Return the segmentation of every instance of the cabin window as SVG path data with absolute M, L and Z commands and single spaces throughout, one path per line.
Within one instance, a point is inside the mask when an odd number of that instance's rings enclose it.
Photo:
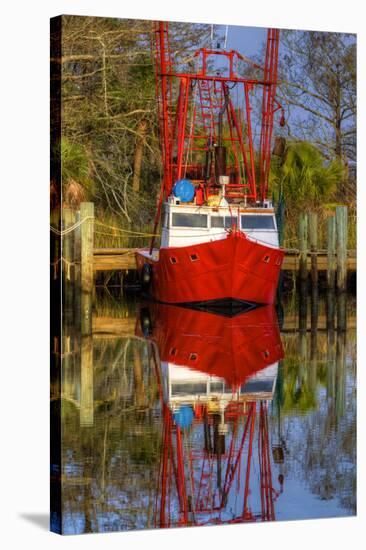
M 207 218 L 208 218 L 206 214 L 200 214 L 178 213 L 172 213 L 172 225 L 175 227 L 182 227 L 203 228 L 207 228 Z
M 248 230 L 274 230 L 275 226 L 274 217 L 271 215 L 241 215 L 241 228 Z
M 271 256 L 268 255 L 264 256 L 263 260 L 265 263 L 269 263 L 270 259 L 270 257 Z
M 195 353 L 190 353 L 189 358 L 190 361 L 196 361 L 197 359 L 197 354 Z
M 197 261 L 199 258 L 200 257 L 196 254 L 194 253 L 190 255 L 190 258 L 192 262 L 195 261 Z
M 223 382 L 210 382 L 210 391 L 213 393 L 222 393 L 224 390 L 224 386 Z
M 241 393 L 243 394 L 254 393 L 259 393 L 261 392 L 268 393 L 272 392 L 273 388 L 273 381 L 272 379 L 268 379 L 262 380 L 264 379 L 260 380 L 255 380 L 249 381 L 242 386 L 241 389 Z
M 186 382 L 182 383 L 173 383 L 171 387 L 171 393 L 172 397 L 188 395 L 198 395 L 207 393 L 207 386 L 205 382 Z
M 227 228 L 231 228 L 233 224 L 238 224 L 237 219 L 236 217 L 226 216 L 212 216 L 211 219 L 211 227 L 214 228 L 223 228 L 223 227 Z
M 171 264 L 176 264 L 178 261 L 176 257 L 172 256 L 171 258 L 170 256 L 170 260 Z

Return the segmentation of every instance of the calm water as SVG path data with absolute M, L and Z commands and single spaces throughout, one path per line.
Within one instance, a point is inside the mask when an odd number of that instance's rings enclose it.
M 62 371 L 61 428 L 62 458 L 62 529 L 67 534 L 137 529 L 170 526 L 348 516 L 356 514 L 356 361 L 355 302 L 353 296 L 348 298 L 348 329 L 344 334 L 325 330 L 325 302 L 319 300 L 317 330 L 299 330 L 297 298 L 286 298 L 279 318 L 282 329 L 278 328 L 277 313 L 270 308 L 262 308 L 230 318 L 208 313 L 127 301 L 106 293 L 96 296 L 92 337 L 82 338 L 72 323 L 64 328 L 61 362 L 59 344 L 55 341 L 54 368 Z M 56 407 L 58 387 L 53 387 L 53 402 Z

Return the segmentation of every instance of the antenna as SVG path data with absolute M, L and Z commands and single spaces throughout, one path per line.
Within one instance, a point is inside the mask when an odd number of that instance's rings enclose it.
M 225 51 L 227 47 L 228 31 L 228 25 L 226 25 L 225 36 L 224 45 L 224 49 Z

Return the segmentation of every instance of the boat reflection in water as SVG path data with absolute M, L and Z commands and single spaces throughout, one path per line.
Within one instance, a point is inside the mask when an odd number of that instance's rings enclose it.
M 275 484 L 272 478 L 271 454 L 267 411 L 275 390 L 279 360 L 284 356 L 274 307 L 262 307 L 231 317 L 171 306 L 154 304 L 141 309 L 138 332 L 153 341 L 154 360 L 163 416 L 163 437 L 155 515 L 155 526 L 160 527 L 231 523 L 261 520 L 275 520 L 275 502 L 282 491 L 284 477 L 280 474 Z

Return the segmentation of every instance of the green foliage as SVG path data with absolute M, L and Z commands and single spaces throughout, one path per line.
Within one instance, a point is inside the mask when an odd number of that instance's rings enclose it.
M 339 160 L 335 160 L 327 163 L 318 148 L 308 142 L 296 142 L 290 144 L 286 151 L 283 163 L 274 163 L 271 178 L 272 184 L 277 183 L 283 191 L 286 201 L 291 208 L 303 209 L 304 208 L 316 208 L 326 201 L 330 200 L 334 194 L 337 188 L 337 184 L 341 181 L 345 170 Z
M 87 186 L 89 185 L 89 165 L 85 147 L 80 144 L 71 142 L 67 138 L 63 137 L 61 140 L 61 155 L 62 177 L 63 182 L 66 183 L 71 180 L 74 180 Z
M 86 200 L 93 194 L 94 190 L 89 174 L 90 171 L 88 158 L 86 150 L 84 146 L 70 141 L 64 137 L 61 140 L 61 159 L 63 204 L 73 208 L 79 208 L 81 202 Z
M 289 360 L 286 365 L 286 373 L 283 386 L 283 393 L 284 397 L 283 402 L 283 412 L 285 413 L 296 411 L 304 413 L 314 409 L 316 405 L 316 390 L 310 385 L 306 375 L 306 370 L 304 373 L 304 366 L 298 364 L 295 360 L 292 365 Z

